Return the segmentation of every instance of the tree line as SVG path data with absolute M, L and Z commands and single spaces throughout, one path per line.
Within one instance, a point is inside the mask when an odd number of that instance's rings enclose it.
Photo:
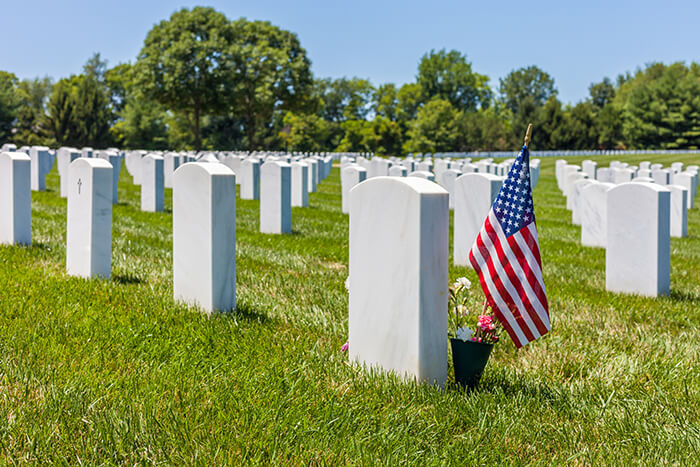
M 650 63 L 637 71 L 589 85 L 589 97 L 573 105 L 560 102 L 553 77 L 534 65 L 512 71 L 493 88 L 488 77 L 475 71 L 465 55 L 455 50 L 431 50 L 420 58 L 415 81 L 398 86 L 391 83 L 374 86 L 369 80 L 355 77 L 335 79 L 313 77 L 310 60 L 297 35 L 264 21 L 232 20 L 211 8 L 183 9 L 151 28 L 135 61 L 110 67 L 97 53 L 85 63 L 82 73 L 53 82 L 49 77 L 20 80 L 10 72 L 0 71 L 0 141 L 24 145 L 117 147 L 147 149 L 199 149 L 329 151 L 369 151 L 383 155 L 400 155 L 412 152 L 433 152 L 510 150 L 519 145 L 528 122 L 535 124 L 532 149 L 697 149 L 700 145 L 700 65 Z

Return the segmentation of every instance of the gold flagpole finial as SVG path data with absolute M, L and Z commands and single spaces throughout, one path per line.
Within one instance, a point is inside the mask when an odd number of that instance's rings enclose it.
M 529 144 L 531 140 L 532 130 L 532 124 L 530 123 L 527 128 L 525 137 L 524 142 L 524 146 L 528 147 Z

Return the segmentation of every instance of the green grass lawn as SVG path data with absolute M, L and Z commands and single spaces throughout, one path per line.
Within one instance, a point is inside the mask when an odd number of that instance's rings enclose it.
M 119 191 L 121 202 L 113 211 L 112 280 L 82 280 L 65 275 L 66 202 L 59 197 L 56 169 L 47 177 L 48 192 L 32 193 L 33 247 L 0 247 L 0 454 L 5 462 L 18 461 L 102 464 L 163 463 L 363 464 L 367 465 L 426 464 L 694 464 L 700 457 L 700 208 L 689 212 L 689 238 L 671 240 L 671 295 L 657 300 L 605 292 L 605 251 L 580 246 L 580 227 L 575 227 L 554 179 L 554 158 L 542 159 L 542 174 L 534 197 L 552 324 L 552 333 L 518 351 L 507 337 L 496 346 L 478 391 L 468 393 L 449 383 L 444 390 L 407 383 L 391 375 L 369 374 L 347 363 L 347 355 L 339 351 L 347 336 L 347 216 L 342 214 L 338 168 L 310 196 L 310 208 L 293 208 L 293 234 L 280 236 L 258 234 L 258 202 L 237 200 L 237 313 L 209 316 L 172 301 L 172 226 L 170 190 L 166 190 L 166 213 L 140 213 L 140 193 L 123 167 Z M 618 156 L 618 160 L 698 163 L 698 156 Z M 465 274 L 476 284 L 476 274 L 465 268 L 450 268 L 451 280 Z M 476 290 L 473 299 L 475 311 L 482 291 Z M 602 167 L 614 158 L 596 158 Z

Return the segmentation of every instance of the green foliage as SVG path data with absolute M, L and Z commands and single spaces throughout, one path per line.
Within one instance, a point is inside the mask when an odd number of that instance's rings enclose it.
M 193 115 L 190 119 L 195 149 L 199 150 L 201 146 L 200 122 L 203 115 L 224 110 L 226 102 L 222 98 L 231 87 L 231 80 L 234 73 L 233 61 L 229 55 L 233 34 L 231 24 L 225 16 L 211 8 L 195 7 L 191 10 L 184 8 L 172 14 L 169 20 L 161 21 L 149 31 L 136 63 L 135 78 L 138 86 L 148 98 L 161 103 L 165 108 L 178 113 L 187 113 Z
M 45 128 L 48 136 L 59 145 L 66 145 L 79 147 L 88 146 L 99 148 L 106 147 L 111 144 L 110 129 L 113 119 L 113 115 L 108 105 L 109 100 L 105 89 L 94 76 L 86 75 L 79 75 L 59 80 L 53 87 L 51 96 L 48 102 Z
M 452 104 L 455 108 L 461 111 L 474 111 L 480 108 L 485 108 L 489 106 L 493 94 L 488 84 L 488 77 L 472 71 L 471 64 L 466 60 L 466 56 L 455 50 L 447 52 L 443 49 L 437 52 L 432 50 L 421 58 L 418 68 L 417 84 L 421 86 L 423 93 L 423 101 L 426 102 L 434 98 L 446 100 Z
M 693 63 L 689 68 L 680 62 L 667 66 L 660 64 L 651 64 L 644 70 L 639 70 L 634 77 L 626 81 L 620 88 L 614 103 L 622 109 L 623 122 L 622 133 L 629 147 L 640 148 L 657 147 L 666 149 L 687 148 L 694 149 L 700 147 L 700 65 Z
M 552 96 L 556 96 L 557 92 L 555 87 L 553 78 L 547 73 L 535 66 L 531 66 L 512 71 L 505 77 L 500 79 L 499 92 L 500 98 L 506 107 L 515 115 L 528 111 L 531 107 L 538 108 L 544 105 L 547 100 Z
M 404 148 L 405 152 L 439 152 L 460 150 L 461 135 L 459 122 L 462 116 L 462 112 L 455 109 L 449 101 L 437 98 L 429 102 L 419 109 L 416 120 L 412 122 Z
M 315 114 L 299 114 L 292 112 L 288 112 L 283 119 L 284 128 L 280 136 L 284 141 L 289 151 L 323 151 L 327 146 L 322 144 L 328 140 L 330 133 L 330 123 Z
M 230 108 L 245 124 L 248 140 L 248 149 L 253 150 L 259 145 L 255 135 L 263 128 L 267 128 L 276 137 L 276 133 L 269 125 L 276 111 L 294 110 L 306 104 L 305 94 L 311 90 L 312 82 L 309 59 L 296 34 L 282 29 L 265 21 L 249 21 L 241 18 L 232 24 L 232 41 L 228 51 L 232 61 L 229 73 L 226 91 L 230 98 Z
M 398 108 L 399 104 L 398 93 L 395 84 L 389 83 L 380 86 L 375 90 L 372 103 L 372 109 L 377 116 L 384 117 L 392 121 L 396 121 L 398 117 Z
M 15 75 L 4 71 L 0 71 L 0 141 L 8 141 L 11 137 L 14 122 L 17 116 L 17 112 L 20 105 L 20 100 L 17 94 L 16 88 L 17 84 L 17 79 Z
M 50 139 L 46 137 L 43 127 L 47 102 L 50 95 L 53 83 L 49 77 L 20 81 L 16 90 L 20 105 L 17 114 L 17 119 L 15 125 L 15 133 L 12 139 L 14 143 L 20 146 L 45 145 L 52 143 Z

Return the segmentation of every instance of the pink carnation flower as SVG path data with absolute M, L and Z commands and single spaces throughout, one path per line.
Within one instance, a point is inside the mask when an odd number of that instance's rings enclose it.
M 342 351 L 340 352 L 347 352 L 349 348 L 349 340 L 345 343 L 343 344 L 340 350 Z

